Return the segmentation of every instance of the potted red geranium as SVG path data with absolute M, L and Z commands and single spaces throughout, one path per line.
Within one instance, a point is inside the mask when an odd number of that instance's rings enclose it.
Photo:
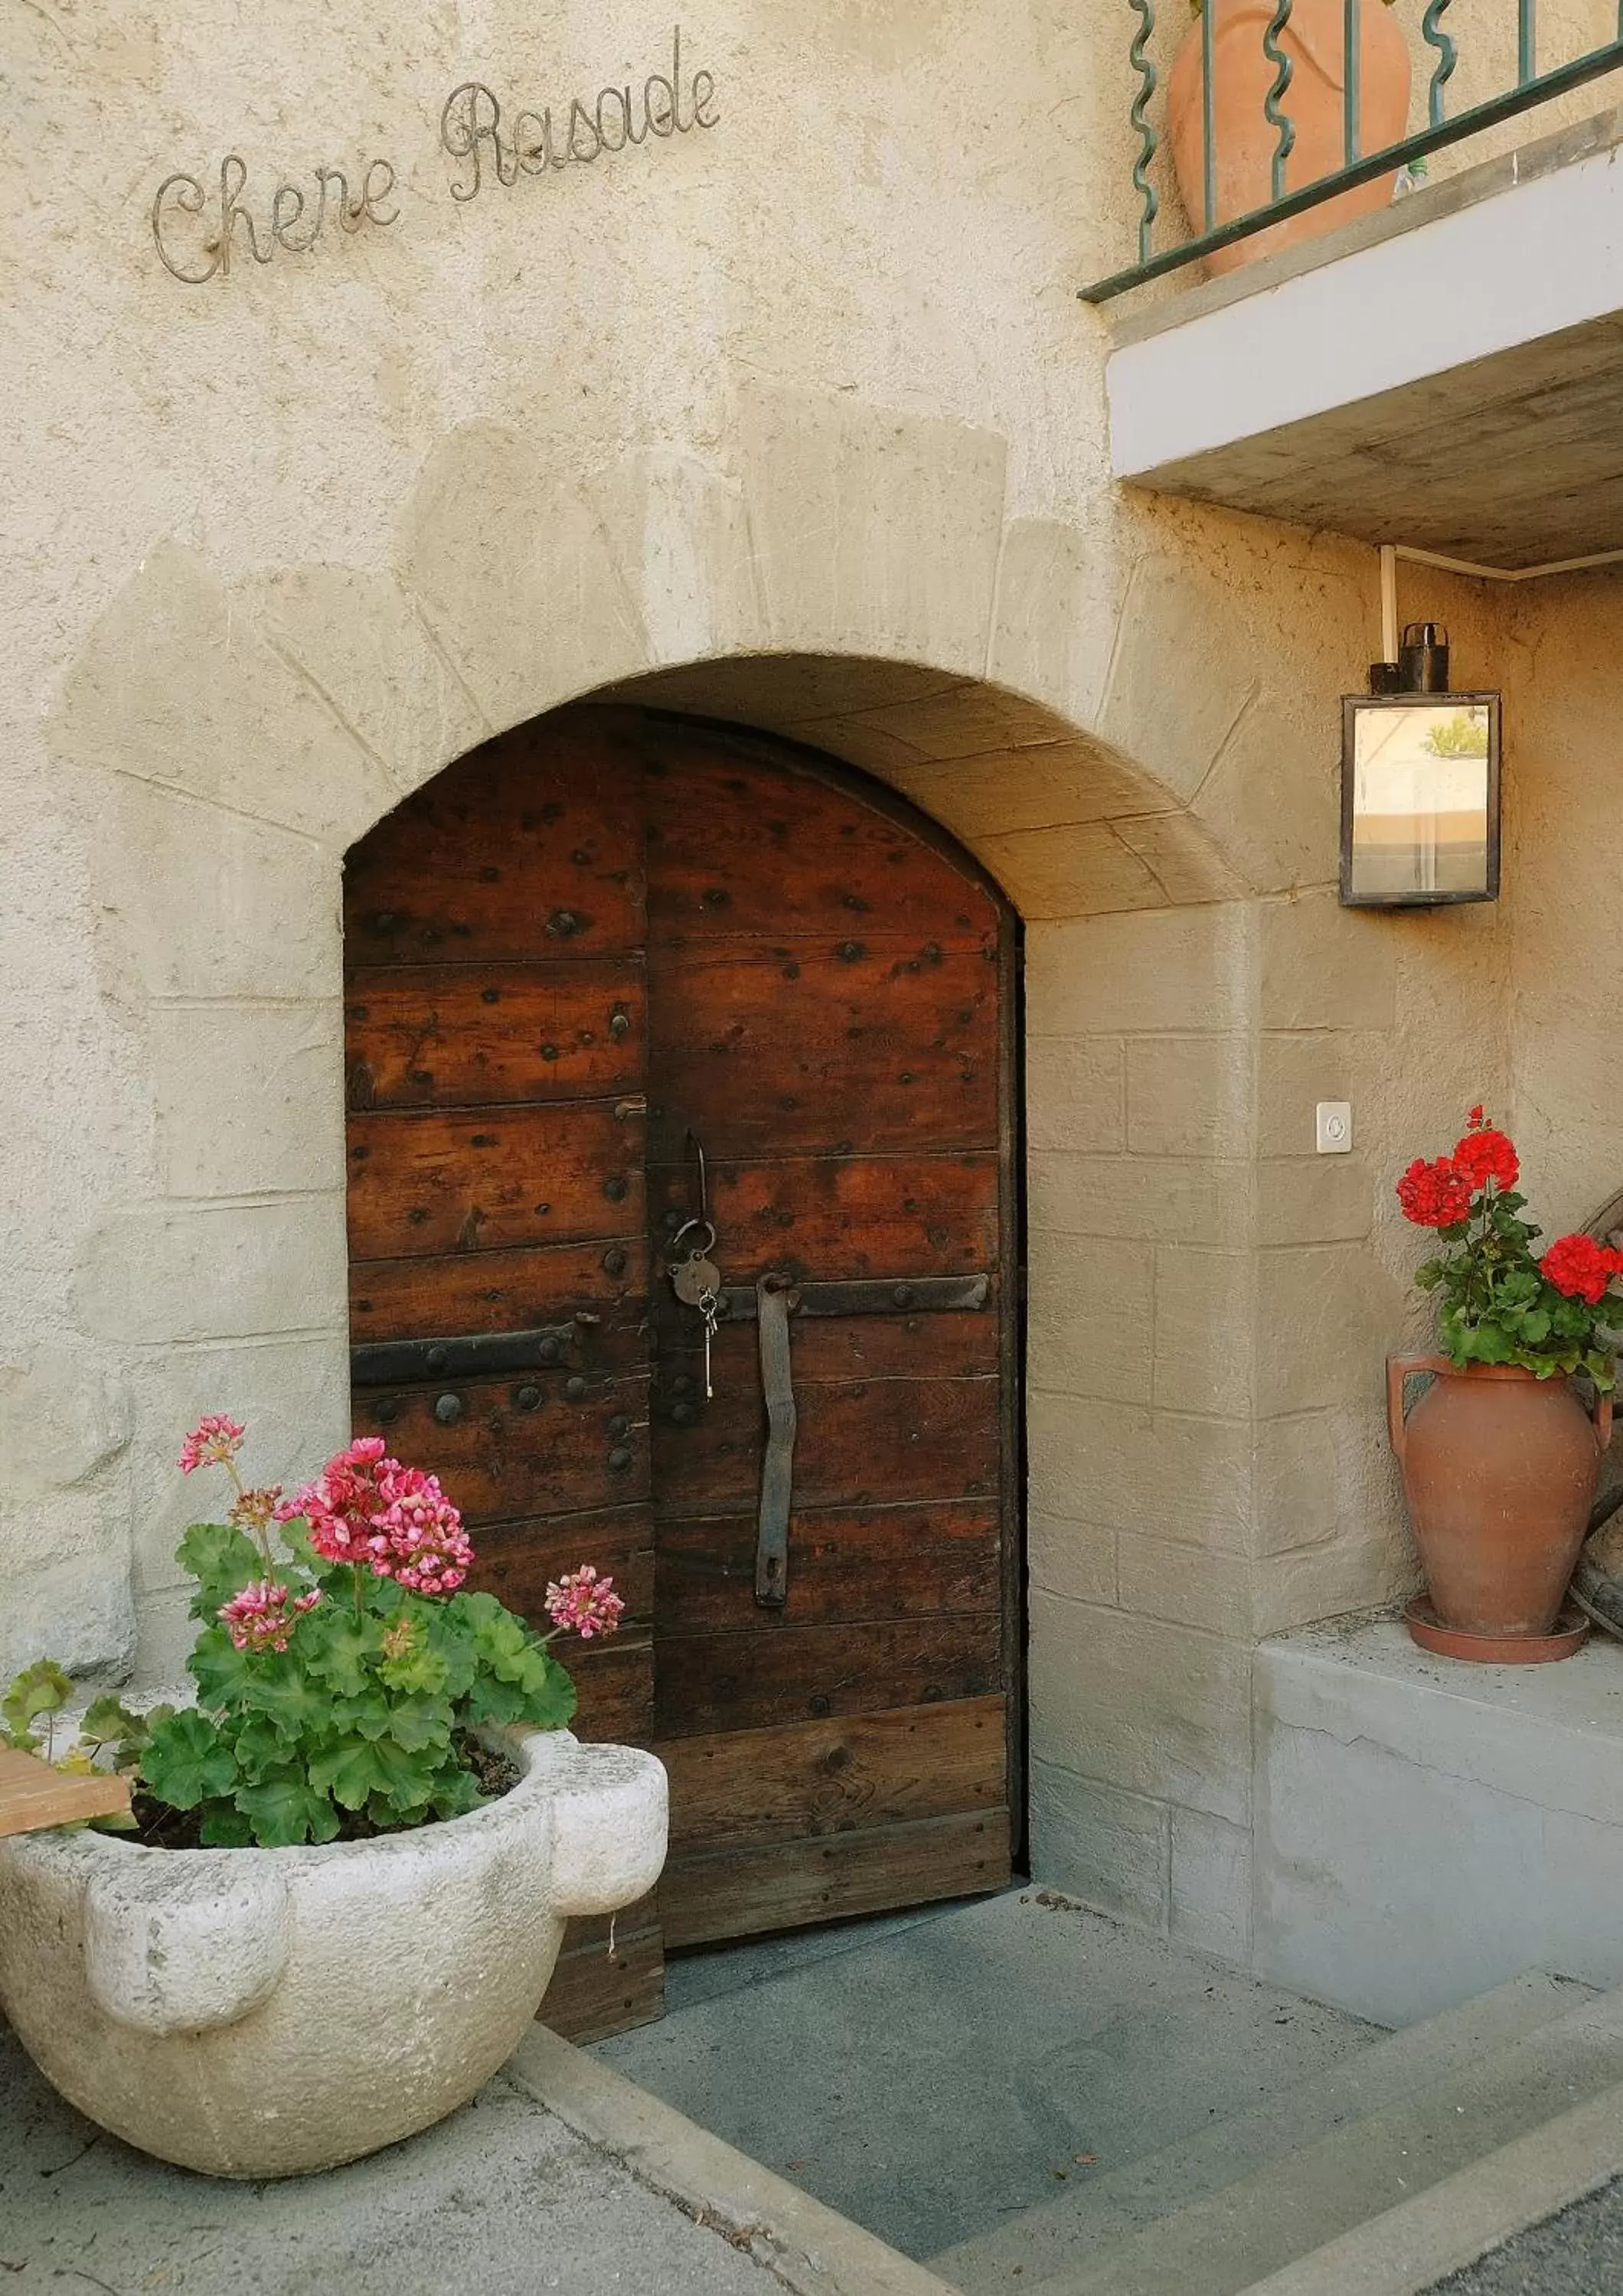
M 1586 1531 L 1602 1456 L 1610 1442 L 1616 1354 L 1623 1331 L 1623 1297 L 1611 1288 L 1623 1272 L 1623 1254 L 1583 1234 L 1564 1235 L 1536 1256 L 1539 1229 L 1525 1218 L 1515 1145 L 1477 1107 L 1450 1154 L 1413 1163 L 1396 1185 L 1405 1218 L 1437 1233 L 1443 1250 L 1416 1271 L 1416 1282 L 1441 1296 L 1440 1353 L 1393 1356 L 1388 1362 L 1388 1423 L 1429 1590 L 1429 1603 L 1410 1606 L 1409 1628 L 1419 1642 L 1451 1655 L 1500 1662 L 1528 1662 L 1569 1654 L 1583 1632 L 1553 1632 Z M 1405 1381 L 1423 1372 L 1434 1383 L 1405 1419 Z M 1593 1421 L 1572 1383 L 1585 1377 L 1599 1398 Z

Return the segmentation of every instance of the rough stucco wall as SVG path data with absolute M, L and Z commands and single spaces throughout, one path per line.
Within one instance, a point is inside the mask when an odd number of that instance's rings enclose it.
M 1536 1216 L 1550 1235 L 1582 1225 L 1623 1187 L 1623 1145 L 1619 1125 L 1616 964 L 1618 666 L 1623 646 L 1623 578 L 1615 570 L 1545 582 L 1516 593 L 1511 625 L 1505 904 L 1514 928 L 1511 1002 L 1515 1119 Z
M 7 1228 L 10 1313 L 0 1352 L 0 1531 L 13 1600 L 0 1624 L 0 1669 L 42 1648 L 114 1670 L 171 1671 L 184 1630 L 171 1552 L 189 1502 L 170 1465 L 177 1432 L 206 1406 L 251 1419 L 255 1476 L 295 1479 L 340 1436 L 345 1419 L 339 884 L 343 848 L 403 793 L 494 727 L 689 662 L 730 662 L 728 707 L 854 758 L 916 797 L 982 855 L 1026 911 L 1030 938 L 1034 1729 L 1037 1858 L 1048 1877 L 1218 1952 L 1247 1952 L 1249 1648 L 1258 1631 L 1382 1596 L 1408 1568 L 1380 1436 L 1379 1360 L 1403 1313 L 1389 1171 L 1505 1072 L 1499 919 L 1349 920 L 1333 902 L 1338 702 L 1378 645 L 1373 559 L 1340 543 L 1113 493 L 1105 473 L 1101 320 L 1073 300 L 1090 245 L 1128 243 L 1120 27 L 1074 4 L 733 4 L 684 34 L 719 86 L 717 131 L 453 205 L 434 128 L 449 87 L 477 72 L 516 102 L 658 68 L 669 24 L 639 6 L 435 6 L 408 29 L 375 0 L 348 10 L 37 3 L 0 33 L 10 130 L 0 153 L 15 324 L 1 349 L 15 546 L 0 572 Z M 162 175 L 238 149 L 253 176 L 385 151 L 403 165 L 402 223 L 190 290 L 157 266 L 144 211 Z M 1470 673 L 1491 683 L 1500 606 L 1439 583 L 1411 607 L 1447 612 Z M 1313 1100 L 1355 1098 L 1359 1155 L 1311 1156 Z

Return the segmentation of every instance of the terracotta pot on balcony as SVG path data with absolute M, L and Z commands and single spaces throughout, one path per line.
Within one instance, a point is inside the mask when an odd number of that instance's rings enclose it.
M 1276 75 L 1262 45 L 1275 10 L 1269 0 L 1206 0 L 1214 9 L 1213 106 L 1216 223 L 1225 223 L 1269 203 L 1277 132 L 1263 108 Z M 1345 20 L 1343 0 L 1297 0 L 1280 45 L 1295 67 L 1282 108 L 1295 127 L 1295 147 L 1287 163 L 1286 190 L 1295 193 L 1344 164 Z M 1361 0 L 1359 150 L 1367 155 L 1399 140 L 1406 133 L 1411 87 L 1411 62 L 1403 29 L 1383 0 Z M 1168 125 L 1179 185 L 1196 234 L 1204 230 L 1203 31 L 1198 18 L 1174 61 L 1169 85 Z M 1206 258 L 1210 271 L 1225 273 L 1390 203 L 1396 175 L 1387 175 Z
M 1553 1644 L 1584 1638 L 1553 1632 L 1584 1538 L 1602 1456 L 1611 1437 L 1612 1400 L 1602 1397 L 1593 1422 L 1566 1378 L 1542 1380 L 1518 1367 L 1475 1365 L 1462 1372 L 1442 1356 L 1413 1354 L 1388 1359 L 1388 1432 L 1400 1464 L 1410 1519 L 1428 1583 L 1430 1619 L 1421 1606 L 1411 1606 L 1410 1627 L 1417 1641 L 1454 1656 L 1502 1662 L 1567 1655 Z M 1405 1382 L 1422 1372 L 1435 1374 L 1433 1383 L 1405 1420 Z

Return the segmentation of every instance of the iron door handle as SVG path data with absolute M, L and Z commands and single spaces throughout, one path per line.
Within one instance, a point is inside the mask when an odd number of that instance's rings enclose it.
M 797 1430 L 797 1407 L 794 1393 L 789 1316 L 794 1299 L 791 1278 L 768 1275 L 756 1287 L 759 1351 L 768 1420 L 768 1439 L 762 1461 L 756 1560 L 755 1602 L 764 1608 L 783 1608 L 787 1595 L 789 1521 L 792 1507 L 794 1453 Z

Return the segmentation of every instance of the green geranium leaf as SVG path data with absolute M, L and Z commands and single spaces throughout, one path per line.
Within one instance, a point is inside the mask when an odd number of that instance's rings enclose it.
M 471 1624 L 455 1609 L 456 1597 L 450 1604 L 434 1605 L 425 1623 L 429 1649 L 445 1669 L 441 1694 L 454 1702 L 465 1697 L 479 1674 L 480 1660 Z
M 386 1734 L 407 1753 L 416 1754 L 429 1749 L 444 1749 L 450 1742 L 453 1717 L 448 1702 L 420 1695 L 394 1699 L 386 1709 Z
M 436 1763 L 410 1754 L 388 1739 L 376 1742 L 350 1737 L 310 1762 L 310 1783 L 331 1794 L 344 1808 L 353 1810 L 363 1808 L 374 1796 L 382 1796 L 391 1807 L 400 1809 L 425 1806 L 433 1783 Z
M 192 1601 L 190 1616 L 213 1621 L 221 1608 L 252 1581 L 264 1576 L 264 1561 L 254 1543 L 243 1530 L 232 1525 L 200 1524 L 188 1528 L 175 1555 L 181 1567 L 198 1581 L 198 1592 Z
M 237 1781 L 236 1754 L 212 1718 L 193 1708 L 174 1714 L 151 1731 L 141 1765 L 141 1776 L 154 1796 L 172 1808 L 187 1811 L 208 1799 L 230 1793 Z
M 96 1699 L 87 1709 L 80 1726 L 81 1737 L 95 1745 L 111 1744 L 145 1730 L 145 1720 L 127 1709 L 116 1696 L 108 1695 Z
M 523 1666 L 516 1670 L 517 1678 L 509 1680 L 498 1674 L 482 1674 L 465 1702 L 467 1719 L 475 1725 L 512 1725 L 525 1723 L 539 1728 L 562 1728 L 573 1718 L 577 1702 L 574 1686 L 566 1671 L 537 1644 L 526 1649 Z
M 203 1847 L 234 1849 L 255 1846 L 255 1837 L 251 1823 L 232 1800 L 216 1800 L 204 1804 L 201 1822 L 201 1839 Z
M 125 1707 L 116 1697 L 107 1696 L 95 1700 L 87 1710 L 81 1726 L 81 1742 L 96 1749 L 110 1746 L 113 1749 L 113 1767 L 120 1772 L 136 1767 L 154 1721 L 173 1712 L 172 1707 L 159 1708 L 139 1714 Z
M 243 1693 L 244 1703 L 270 1720 L 291 1743 L 310 1731 L 321 1731 L 330 1726 L 334 1702 L 328 1688 L 304 1671 L 298 1650 L 261 1656 L 253 1661 Z
M 41 1742 L 29 1728 L 34 1719 L 59 1712 L 71 1696 L 73 1686 L 70 1678 L 56 1662 L 41 1659 L 15 1677 L 0 1704 L 0 1719 L 4 1720 L 4 1742 L 18 1751 L 34 1751 Z
M 373 1742 L 389 1733 L 394 1703 L 378 1683 L 369 1681 L 358 1695 L 332 1701 L 331 1714 L 333 1734 L 337 1737 L 355 1735 Z
M 218 1623 L 206 1628 L 196 1639 L 187 1667 L 198 1686 L 200 1702 L 208 1710 L 221 1712 L 242 1710 L 252 1702 L 257 1676 L 267 1661 L 235 1648 L 226 1628 Z
M 340 1830 L 340 1820 L 331 1800 L 301 1769 L 290 1767 L 237 1792 L 235 1803 L 251 1828 L 254 1840 L 262 1847 L 288 1847 L 334 1840 Z
M 340 1697 L 353 1697 L 362 1693 L 367 1685 L 370 1666 L 382 1653 L 383 1629 L 376 1620 L 370 1617 L 356 1618 L 352 1610 L 341 1610 L 335 1599 L 325 1603 L 304 1621 L 308 1630 L 301 1645 L 306 1669 Z
M 385 1635 L 385 1653 L 377 1669 L 381 1678 L 391 1689 L 408 1693 L 437 1694 L 446 1690 L 451 1669 L 444 1651 L 431 1644 L 426 1623 L 414 1620 L 408 1622 L 408 1631 L 404 1636 L 399 1624 Z
M 475 1652 L 481 1667 L 510 1682 L 523 1679 L 532 1641 L 523 1622 L 490 1595 L 482 1593 L 456 1598 L 471 1629 Z
M 441 1774 L 435 1785 L 431 1806 L 435 1816 L 445 1820 L 465 1815 L 482 1805 L 485 1800 L 472 1772 L 458 1766 Z
M 236 1725 L 231 1737 L 241 1777 L 249 1784 L 258 1784 L 287 1762 L 290 1750 L 286 1738 L 269 1716 L 255 1713 Z
M 519 1685 L 505 1682 L 494 1675 L 482 1675 L 475 1682 L 463 1703 L 463 1712 L 467 1722 L 477 1726 L 515 1725 L 523 1718 L 524 1694 Z
M 310 1544 L 309 1522 L 302 1517 L 294 1517 L 278 1524 L 276 1529 L 282 1543 L 295 1562 L 314 1578 L 319 1578 L 329 1567 L 325 1559 L 317 1555 Z

